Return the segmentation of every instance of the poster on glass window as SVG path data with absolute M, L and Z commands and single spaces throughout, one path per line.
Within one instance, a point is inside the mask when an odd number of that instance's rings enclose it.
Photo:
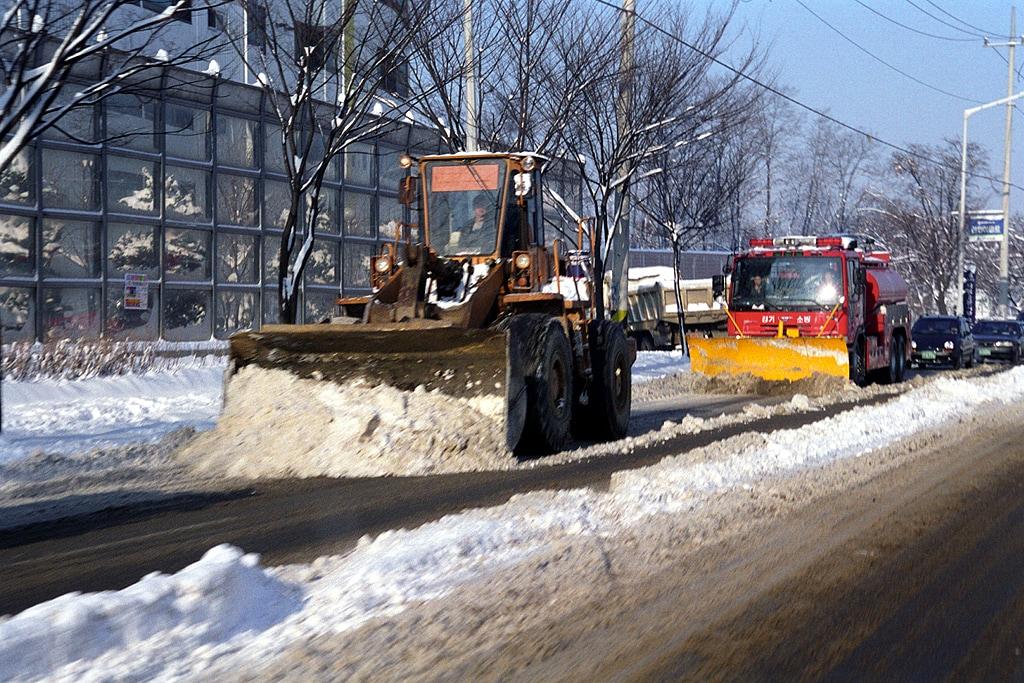
M 124 310 L 146 310 L 148 307 L 148 289 L 147 276 L 143 274 L 126 273 L 124 277 Z

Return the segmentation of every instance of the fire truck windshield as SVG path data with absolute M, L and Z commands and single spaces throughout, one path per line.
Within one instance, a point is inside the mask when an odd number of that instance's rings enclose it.
M 468 160 L 431 163 L 426 168 L 427 221 L 429 245 L 442 256 L 473 255 L 492 254 L 496 248 L 500 202 L 505 180 L 505 162 L 492 160 Z
M 841 259 L 833 257 L 795 256 L 776 256 L 772 257 L 750 257 L 738 259 L 733 275 L 731 308 L 738 310 L 804 311 L 831 308 L 838 303 L 843 290 Z

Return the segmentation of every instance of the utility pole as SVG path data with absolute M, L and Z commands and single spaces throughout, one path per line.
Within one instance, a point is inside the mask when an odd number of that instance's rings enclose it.
M 1002 195 L 1003 233 L 1000 243 L 999 274 L 998 315 L 1002 317 L 1009 317 L 1009 236 L 1010 222 L 1009 217 L 1012 127 L 1014 102 L 1007 100 L 1004 133 L 1004 169 Z M 1007 98 L 1013 95 L 1015 72 L 1015 47 L 1020 44 L 1020 36 L 1016 35 L 1015 18 L 1015 7 L 1011 7 L 1009 40 L 1004 43 L 992 43 L 985 37 L 985 45 L 991 47 L 1008 47 Z
M 625 323 L 628 309 L 628 256 L 630 244 L 630 201 L 628 182 L 623 182 L 619 190 L 619 222 L 615 227 L 611 246 L 612 276 L 609 306 L 612 320 Z M 635 32 L 635 0 L 623 0 L 621 26 L 621 40 L 622 44 L 620 93 L 617 104 L 617 125 L 620 140 L 629 134 L 633 101 L 634 44 Z M 629 172 L 623 167 L 623 174 Z
M 464 0 L 463 28 L 464 32 L 465 56 L 465 99 L 466 121 L 465 127 L 466 133 L 465 145 L 466 151 L 478 151 L 478 119 L 476 93 L 476 70 L 473 35 L 472 10 L 473 0 Z

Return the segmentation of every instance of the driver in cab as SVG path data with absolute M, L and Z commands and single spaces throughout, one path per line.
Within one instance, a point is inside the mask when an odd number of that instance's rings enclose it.
M 493 251 L 496 228 L 492 202 L 486 193 L 482 192 L 473 197 L 472 206 L 473 212 L 461 230 L 452 232 L 450 246 L 462 253 L 485 253 Z

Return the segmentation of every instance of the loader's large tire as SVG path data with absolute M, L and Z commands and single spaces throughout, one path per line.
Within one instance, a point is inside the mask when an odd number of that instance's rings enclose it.
M 622 325 L 605 321 L 600 324 L 600 337 L 603 343 L 592 348 L 592 361 L 593 377 L 586 419 L 577 421 L 577 434 L 582 438 L 605 440 L 614 440 L 624 438 L 628 430 L 631 408 L 631 362 L 628 344 Z
M 531 316 L 531 330 L 524 340 L 528 346 L 525 356 L 528 364 L 525 380 L 527 402 L 526 421 L 517 452 L 526 454 L 543 454 L 556 452 L 565 448 L 570 438 L 574 392 L 573 385 L 573 366 L 570 345 L 558 320 L 545 316 Z

